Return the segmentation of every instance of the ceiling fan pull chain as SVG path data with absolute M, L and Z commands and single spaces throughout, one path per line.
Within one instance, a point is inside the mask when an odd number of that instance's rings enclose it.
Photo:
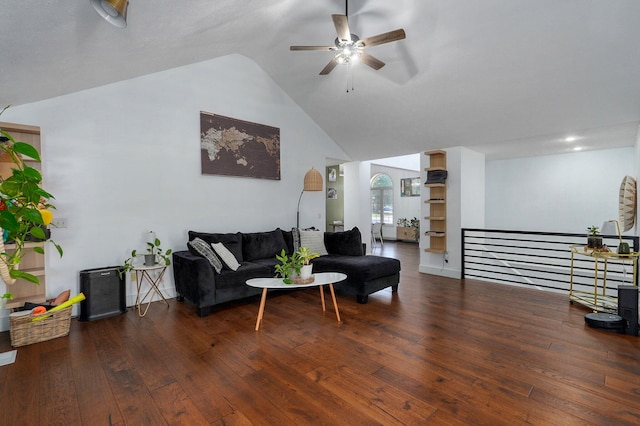
M 355 90 L 354 83 L 354 69 L 350 66 L 349 65 L 349 70 L 351 77 L 351 91 L 353 92 Z
M 350 63 L 348 63 L 347 66 L 347 76 L 346 74 L 347 86 L 346 93 L 350 93 L 350 91 L 352 92 L 355 90 L 354 86 L 353 69 Z M 349 84 L 349 80 L 351 76 L 351 84 Z M 349 90 L 349 86 L 351 86 L 351 90 Z
M 349 74 L 350 64 L 347 64 L 346 82 L 346 86 L 347 86 L 346 91 L 347 95 L 350 91 L 349 90 Z

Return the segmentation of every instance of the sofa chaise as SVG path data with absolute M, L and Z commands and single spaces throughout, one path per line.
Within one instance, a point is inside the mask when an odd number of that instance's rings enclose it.
M 173 269 L 177 298 L 194 304 L 199 316 L 207 316 L 215 305 L 260 294 L 263 289 L 251 287 L 245 284 L 248 279 L 275 276 L 274 266 L 279 262 L 274 257 L 284 249 L 290 255 L 300 246 L 308 247 L 322 255 L 312 261 L 315 272 L 341 272 L 347 274 L 347 280 L 334 284 L 336 291 L 355 296 L 358 303 L 367 303 L 368 295 L 388 287 L 396 292 L 399 284 L 400 262 L 396 259 L 378 256 L 365 255 L 359 228 L 341 232 L 299 231 L 284 231 L 278 228 L 268 232 L 240 233 L 209 233 L 189 231 L 188 250 L 173 252 Z M 211 255 L 212 250 L 206 246 L 212 246 L 216 256 Z

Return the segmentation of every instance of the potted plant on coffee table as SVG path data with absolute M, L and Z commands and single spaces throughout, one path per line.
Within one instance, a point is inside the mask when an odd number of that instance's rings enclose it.
M 312 269 L 313 265 L 309 261 L 320 256 L 315 252 L 311 252 L 309 248 L 305 247 L 300 247 L 297 253 L 299 257 L 302 261 L 302 265 L 300 273 L 301 280 L 309 280 L 312 276 Z
M 275 266 L 276 277 L 282 277 L 285 284 L 301 284 L 313 282 L 313 276 L 311 275 L 312 267 L 309 261 L 319 256 L 319 253 L 311 252 L 309 248 L 301 247 L 290 256 L 286 254 L 285 250 L 282 250 L 280 254 L 275 257 L 280 263 Z
M 297 252 L 294 252 L 291 256 L 287 255 L 284 248 L 279 255 L 276 255 L 276 259 L 281 263 L 275 265 L 276 276 L 283 278 L 283 282 L 286 284 L 293 284 L 295 279 L 297 279 L 301 271 L 302 265 L 302 261 Z

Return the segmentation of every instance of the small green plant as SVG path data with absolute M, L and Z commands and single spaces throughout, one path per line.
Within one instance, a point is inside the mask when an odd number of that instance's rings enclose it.
M 304 266 L 305 265 L 309 265 L 310 261 L 311 260 L 316 258 L 319 257 L 319 254 L 315 252 L 311 252 L 309 248 L 305 247 L 300 247 L 298 251 L 296 252 L 301 259 Z
M 301 247 L 291 255 L 287 255 L 284 249 L 281 252 L 276 258 L 280 263 L 275 266 L 276 277 L 282 277 L 285 284 L 292 284 L 293 282 L 290 278 L 299 276 L 303 266 L 305 265 L 309 265 L 310 260 L 319 257 L 319 254 L 315 252 L 311 252 L 309 248 L 305 247 Z
M 155 256 L 160 257 L 165 265 L 169 266 L 171 263 L 169 256 L 172 252 L 171 248 L 165 251 L 161 247 L 161 241 L 157 238 L 152 242 L 147 242 L 147 253 Z
M 291 256 L 287 255 L 284 249 L 280 252 L 280 255 L 276 255 L 276 259 L 281 263 L 275 266 L 276 276 L 283 278 L 283 282 L 286 284 L 292 284 L 291 276 L 299 275 L 303 265 L 303 261 L 298 252 L 293 253 Z
M 410 222 L 410 227 L 414 228 L 414 238 L 417 242 L 418 241 L 420 237 L 420 221 L 417 217 L 413 217 Z
M 161 247 L 161 241 L 157 238 L 155 238 L 154 241 L 150 241 L 146 243 L 147 247 L 146 250 L 147 254 L 155 256 L 160 258 L 162 263 L 166 266 L 171 265 L 171 260 L 170 256 L 172 252 L 172 249 L 164 250 Z M 134 268 L 134 263 L 137 257 L 143 255 L 138 253 L 138 251 L 134 249 L 131 253 L 131 256 L 125 260 L 123 267 L 120 270 L 120 275 L 121 275 L 130 271 Z
M 406 218 L 399 218 L 397 221 L 397 226 L 402 227 L 409 227 L 409 225 L 410 221 Z
M 590 236 L 598 236 L 600 233 L 599 229 L 597 226 L 593 225 L 589 227 L 588 226 L 587 231 L 588 231 Z

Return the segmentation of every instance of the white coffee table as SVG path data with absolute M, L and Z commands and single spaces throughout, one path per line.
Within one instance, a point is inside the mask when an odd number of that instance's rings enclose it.
M 263 288 L 262 294 L 255 330 L 258 331 L 262 320 L 266 301 L 267 289 L 290 289 L 319 286 L 321 299 L 323 312 L 326 311 L 324 295 L 323 289 L 323 285 L 328 284 L 331 294 L 338 323 L 341 322 L 333 284 L 344 280 L 348 277 L 343 273 L 331 272 L 314 273 L 314 282 L 307 284 L 285 284 L 282 278 L 256 278 L 247 280 L 246 284 L 252 287 Z

